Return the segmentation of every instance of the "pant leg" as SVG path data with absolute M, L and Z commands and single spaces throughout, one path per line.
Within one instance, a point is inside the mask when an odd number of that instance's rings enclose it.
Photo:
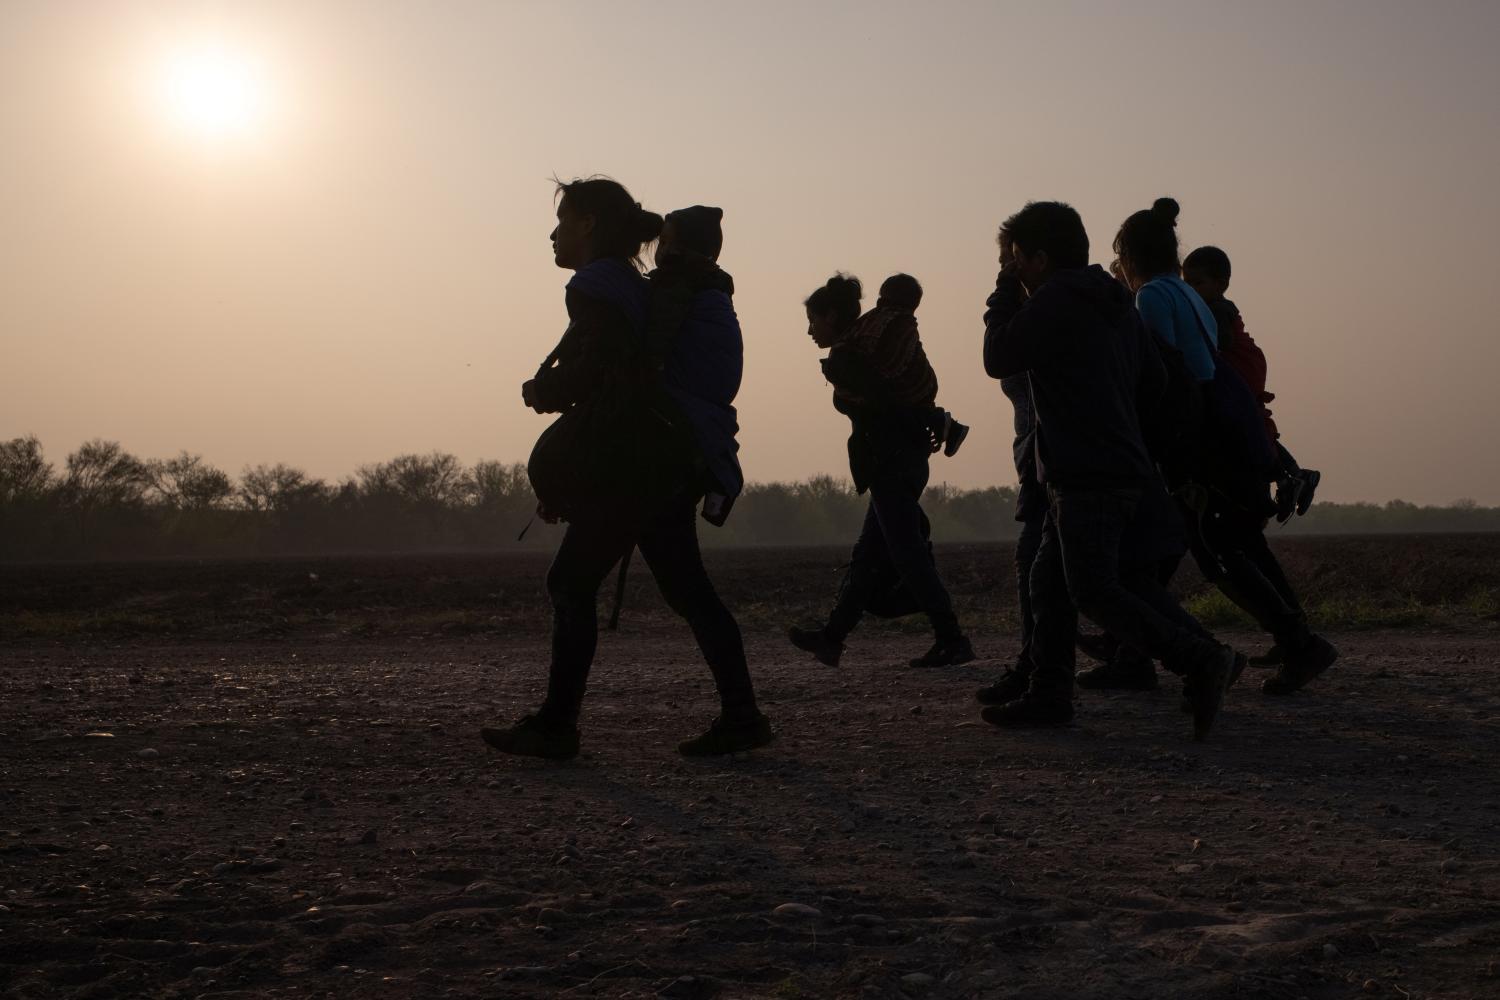
M 920 491 L 925 487 L 925 475 L 921 483 L 901 478 L 878 478 L 870 487 L 871 507 L 877 519 L 889 558 L 901 575 L 905 585 L 929 618 L 939 641 L 958 637 L 962 634 L 948 593 L 938 573 L 931 550 L 922 534 L 923 513 L 919 504 Z
M 1033 625 L 1025 654 L 1031 666 L 1030 695 L 1037 698 L 1068 700 L 1072 697 L 1075 671 L 1078 613 L 1068 590 L 1062 550 L 1056 525 L 1050 512 L 1045 517 L 1028 581 L 1029 601 L 1033 617 Z
M 1079 611 L 1125 644 L 1176 667 L 1205 653 L 1213 640 L 1158 582 L 1154 572 L 1133 572 L 1127 587 L 1120 574 L 1120 543 L 1140 501 L 1139 490 L 1090 490 L 1053 490 L 1051 513 L 1059 539 L 1068 591 Z
M 672 501 L 647 523 L 636 542 L 642 557 L 652 571 L 662 595 L 672 609 L 686 620 L 712 673 L 720 698 L 724 719 L 745 719 L 759 714 L 748 668 L 741 632 L 734 617 L 720 599 L 703 565 L 696 527 L 696 497 L 685 497 Z
M 1287 602 L 1281 589 L 1261 569 L 1267 564 L 1289 593 L 1290 587 L 1265 542 L 1261 522 L 1248 513 L 1212 504 L 1203 516 L 1200 542 L 1193 551 L 1205 576 L 1238 606 L 1244 610 L 1285 649 L 1297 649 L 1306 643 L 1309 634 L 1305 617 L 1292 594 L 1292 603 Z
M 851 553 L 850 562 L 841 581 L 836 602 L 825 627 L 826 635 L 840 642 L 858 625 L 873 594 L 881 586 L 889 571 L 890 559 L 883 533 L 872 501 L 868 506 L 860 534 Z
M 551 720 L 573 725 L 578 718 L 597 644 L 597 594 L 602 582 L 634 540 L 635 526 L 626 516 L 614 512 L 589 516 L 570 522 L 545 580 L 553 608 L 552 653 L 547 696 L 539 714 Z
M 1017 541 L 1015 555 L 1018 601 L 1021 620 L 1023 650 L 1029 646 L 1034 626 L 1034 618 L 1030 587 L 1031 572 L 1042 542 L 1046 514 L 1044 506 L 1040 511 L 1029 512 Z

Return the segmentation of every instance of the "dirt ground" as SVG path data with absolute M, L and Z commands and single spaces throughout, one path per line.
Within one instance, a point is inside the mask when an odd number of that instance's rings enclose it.
M 1003 733 L 980 722 L 972 691 L 999 663 L 919 672 L 901 665 L 927 645 L 918 631 L 862 629 L 837 671 L 796 655 L 768 622 L 747 614 L 749 657 L 779 742 L 736 760 L 684 761 L 674 747 L 713 715 L 712 685 L 684 627 L 651 605 L 601 642 L 578 761 L 560 764 L 502 758 L 478 742 L 479 726 L 513 718 L 540 700 L 547 638 L 536 626 L 469 636 L 293 637 L 272 641 L 139 638 L 0 642 L 0 995 L 10 997 L 555 997 L 1480 998 L 1500 995 L 1500 627 L 1337 633 L 1344 659 L 1312 689 L 1290 699 L 1266 699 L 1248 671 L 1207 744 L 1195 744 L 1173 693 L 1081 696 L 1077 725 L 1061 731 Z M 1013 656 L 1010 630 L 987 626 L 974 637 L 984 655 Z M 1241 632 L 1224 637 L 1254 651 L 1264 640 Z

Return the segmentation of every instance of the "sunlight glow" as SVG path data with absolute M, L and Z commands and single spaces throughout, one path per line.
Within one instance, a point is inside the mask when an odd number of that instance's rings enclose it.
M 250 135 L 260 128 L 268 109 L 269 87 L 264 68 L 249 53 L 216 40 L 201 40 L 172 49 L 165 57 L 160 67 L 159 94 L 163 106 L 175 125 L 197 138 L 216 142 Z

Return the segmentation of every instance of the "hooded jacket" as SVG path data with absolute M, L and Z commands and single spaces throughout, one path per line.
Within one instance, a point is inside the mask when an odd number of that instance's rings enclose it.
M 1015 275 L 1002 274 L 987 304 L 984 361 L 986 372 L 997 380 L 1027 373 L 1036 421 L 1037 480 L 1054 487 L 1095 488 L 1140 488 L 1157 477 L 1143 440 L 1138 413 L 1140 401 L 1158 398 L 1166 385 L 1166 370 L 1134 307 L 1130 292 L 1097 265 L 1056 271 L 1029 299 Z

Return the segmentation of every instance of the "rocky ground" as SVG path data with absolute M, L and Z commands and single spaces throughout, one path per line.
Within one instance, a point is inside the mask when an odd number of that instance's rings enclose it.
M 653 609 L 602 642 L 578 761 L 561 765 L 500 758 L 478 743 L 479 725 L 512 718 L 539 700 L 546 636 L 536 627 L 476 636 L 295 637 L 266 641 L 103 639 L 0 641 L 0 993 L 7 997 L 604 997 L 1473 998 L 1500 996 L 1500 631 L 1484 623 L 1461 629 L 1335 634 L 1345 658 L 1316 688 L 1282 701 L 1263 697 L 1247 673 L 1209 742 L 1195 745 L 1174 694 L 1085 696 L 1072 729 L 1007 734 L 980 723 L 971 691 L 996 664 L 917 673 L 899 664 L 926 646 L 920 634 L 873 627 L 860 633 L 838 671 L 796 656 L 767 621 L 746 628 L 751 660 L 780 741 L 740 760 L 686 761 L 673 748 L 712 716 L 711 686 L 685 628 Z M 989 656 L 1012 656 L 1010 632 L 991 626 L 975 637 Z

